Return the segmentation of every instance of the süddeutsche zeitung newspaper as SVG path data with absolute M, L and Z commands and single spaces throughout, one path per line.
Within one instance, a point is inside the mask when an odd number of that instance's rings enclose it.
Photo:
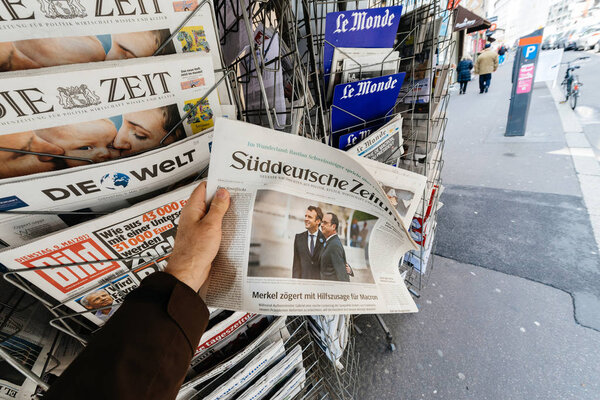
M 268 314 L 318 314 L 416 312 L 416 307 L 398 272 L 398 264 L 406 252 L 416 247 L 388 197 L 379 184 L 357 160 L 340 151 L 301 137 L 281 134 L 265 128 L 236 121 L 217 119 L 214 133 L 207 192 L 210 198 L 220 186 L 231 192 L 231 206 L 224 219 L 222 244 L 207 284 L 202 291 L 208 303 L 216 307 Z

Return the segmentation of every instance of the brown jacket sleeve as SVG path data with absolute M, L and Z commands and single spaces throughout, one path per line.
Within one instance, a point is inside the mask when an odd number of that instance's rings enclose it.
M 130 293 L 117 311 L 93 337 L 82 352 L 51 387 L 44 397 L 45 400 L 80 400 L 111 399 L 162 400 L 175 399 L 194 352 L 208 323 L 209 312 L 201 298 L 189 287 L 167 273 L 157 272 L 144 279 L 139 287 Z

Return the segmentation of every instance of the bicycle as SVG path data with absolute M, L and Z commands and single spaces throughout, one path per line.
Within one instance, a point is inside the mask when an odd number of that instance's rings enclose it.
M 567 69 L 562 83 L 560 84 L 565 88 L 563 88 L 565 96 L 564 102 L 570 101 L 569 102 L 570 107 L 574 110 L 577 104 L 577 99 L 578 101 L 580 87 L 584 85 L 580 81 L 578 76 L 574 74 L 575 70 L 580 68 L 581 66 L 577 65 L 573 66 L 571 64 L 577 61 L 587 59 L 591 57 L 587 56 L 583 56 L 562 64 L 567 64 Z

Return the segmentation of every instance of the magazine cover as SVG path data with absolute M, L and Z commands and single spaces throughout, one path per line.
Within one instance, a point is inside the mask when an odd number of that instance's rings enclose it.
M 183 54 L 114 62 L 87 64 L 74 69 L 56 67 L 44 70 L 45 74 L 0 74 L 0 83 L 3 93 L 0 103 L 0 147 L 18 151 L 0 151 L 0 179 L 102 162 L 139 153 L 176 142 L 187 136 L 207 130 L 213 126 L 214 116 L 221 115 L 217 92 L 209 90 L 215 81 L 210 57 L 191 54 Z M 43 153 L 36 155 L 25 153 L 21 151 Z M 185 122 L 180 122 L 185 115 Z

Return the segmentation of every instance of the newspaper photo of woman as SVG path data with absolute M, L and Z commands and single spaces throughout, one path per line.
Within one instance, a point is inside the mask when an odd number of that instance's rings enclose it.
M 147 151 L 161 146 L 165 146 L 182 139 L 186 136 L 183 124 L 178 125 L 181 119 L 177 104 L 121 115 L 109 118 L 5 135 L 0 135 L 0 178 L 8 178 L 22 176 L 103 162 Z M 56 155 L 64 157 L 52 157 Z
M 369 236 L 379 219 L 367 213 L 341 206 L 309 199 L 271 190 L 257 190 L 252 217 L 252 227 L 247 277 L 265 277 L 363 283 L 375 283 L 370 268 L 368 252 Z M 353 222 L 360 223 L 364 230 L 364 247 L 351 245 L 350 228 Z
M 126 156 L 139 153 L 146 150 L 164 145 L 170 144 L 185 137 L 185 131 L 182 124 L 177 126 L 181 118 L 176 104 L 168 106 L 136 112 L 124 114 L 122 118 L 122 123 L 118 131 L 114 140 L 114 144 L 115 149 L 119 150 L 121 156 Z

